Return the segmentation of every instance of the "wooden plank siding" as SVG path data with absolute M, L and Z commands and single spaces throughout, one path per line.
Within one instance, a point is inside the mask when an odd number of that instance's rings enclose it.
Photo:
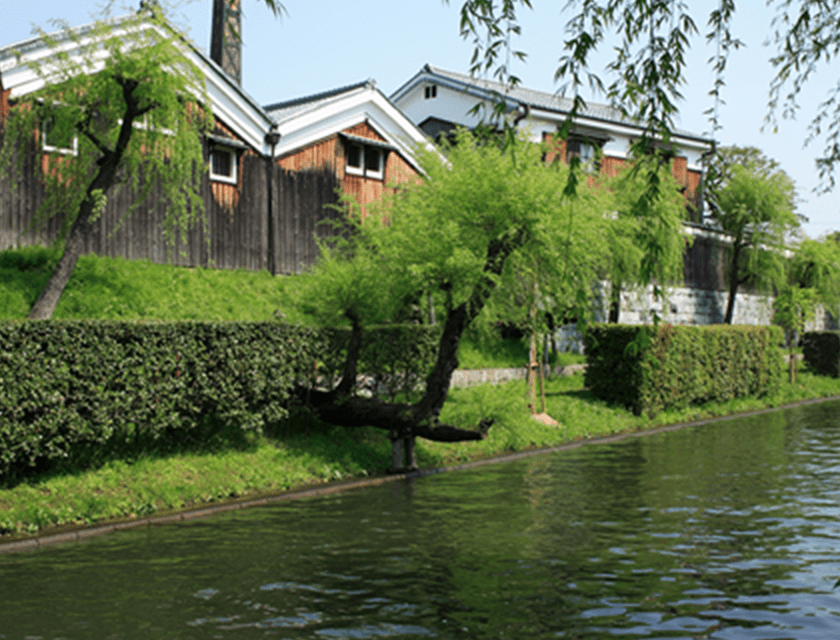
M 304 171 L 326 169 L 332 170 L 338 179 L 342 179 L 344 172 L 344 153 L 343 148 L 338 142 L 337 135 L 333 136 L 315 143 L 305 148 L 286 155 L 277 160 L 277 164 L 282 168 L 293 171 Z
M 269 268 L 272 249 L 275 255 L 275 273 L 299 273 L 316 261 L 318 250 L 315 238 L 335 235 L 335 230 L 317 223 L 338 214 L 323 205 L 337 203 L 335 174 L 328 171 L 291 172 L 252 153 L 243 153 L 240 158 L 240 185 L 228 185 L 239 192 L 235 202 L 218 197 L 207 173 L 203 175 L 199 193 L 203 201 L 206 224 L 198 223 L 183 234 L 176 228 L 174 243 L 167 243 L 163 229 L 165 206 L 157 204 L 161 193 L 159 188 L 153 189 L 150 197 L 126 217 L 133 198 L 127 189 L 111 189 L 103 215 L 93 223 L 85 244 L 85 253 L 132 259 L 147 259 L 155 263 L 233 269 L 263 270 Z M 0 175 L 0 250 L 17 247 L 50 243 L 58 237 L 63 217 L 58 215 L 35 227 L 36 213 L 44 198 L 43 182 L 31 169 L 40 163 L 42 153 L 33 145 L 28 145 L 23 171 L 16 176 L 14 190 L 9 177 Z M 271 212 L 274 244 L 269 241 L 268 170 L 274 183 L 274 206 Z
M 719 238 L 711 237 L 695 236 L 690 247 L 687 247 L 683 255 L 683 282 L 684 286 L 700 289 L 719 291 L 726 291 L 724 270 L 726 259 L 728 255 L 728 247 L 724 246 Z M 741 290 L 746 291 L 742 286 Z
M 324 205 L 337 203 L 336 189 L 340 186 L 357 195 L 363 204 L 380 198 L 388 182 L 415 179 L 415 170 L 394 150 L 387 154 L 385 181 L 337 174 L 337 168 L 344 169 L 344 153 L 340 138 L 335 136 L 296 154 L 271 163 L 254 153 L 242 152 L 239 161 L 239 185 L 227 185 L 238 191 L 235 201 L 219 196 L 217 185 L 205 172 L 198 191 L 204 203 L 206 222 L 188 230 L 183 239 L 177 229 L 174 244 L 167 244 L 163 230 L 165 207 L 156 205 L 161 189 L 154 189 L 148 201 L 139 205 L 130 216 L 126 217 L 132 199 L 127 190 L 111 191 L 104 213 L 93 225 L 86 243 L 85 252 L 131 259 L 147 259 L 155 263 L 233 269 L 264 270 L 273 265 L 273 273 L 297 275 L 315 262 L 319 253 L 316 238 L 331 238 L 342 231 L 322 221 L 341 219 L 341 213 Z M 13 190 L 9 176 L 0 176 L 0 249 L 49 243 L 59 236 L 62 216 L 55 216 L 39 226 L 34 226 L 35 214 L 44 197 L 43 182 L 31 169 L 40 165 L 42 155 L 33 143 L 25 148 L 24 170 L 16 176 Z M 726 247 L 716 238 L 695 237 L 693 245 L 684 254 L 684 285 L 702 289 L 725 290 L 723 272 Z M 347 133 L 379 139 L 372 129 L 365 125 L 348 129 Z M 622 159 L 603 158 L 601 172 L 617 170 Z M 699 175 L 686 171 L 688 186 L 698 193 Z M 274 205 L 269 215 L 267 179 L 273 180 Z M 333 164 L 321 162 L 327 157 Z

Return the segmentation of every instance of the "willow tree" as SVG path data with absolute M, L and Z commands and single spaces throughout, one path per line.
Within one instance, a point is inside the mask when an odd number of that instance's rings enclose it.
M 393 442 L 413 442 L 415 437 L 448 442 L 484 438 L 492 420 L 489 415 L 471 428 L 440 423 L 439 416 L 447 396 L 452 373 L 458 366 L 458 349 L 463 332 L 495 298 L 512 290 L 523 277 L 523 266 L 538 264 L 543 293 L 564 299 L 584 313 L 592 308 L 607 250 L 608 227 L 614 223 L 603 203 L 604 191 L 581 186 L 569 192 L 569 169 L 564 163 L 544 164 L 540 147 L 519 141 L 512 146 L 482 145 L 463 132 L 446 152 L 446 160 L 435 154 L 422 155 L 424 174 L 417 184 L 403 184 L 397 193 L 386 199 L 377 214 L 358 224 L 346 244 L 324 254 L 311 273 L 302 277 L 301 298 L 309 311 L 327 325 L 344 319 L 353 327 L 340 383 L 329 389 L 301 389 L 301 394 L 324 422 L 347 427 L 371 426 L 390 431 Z M 435 295 L 441 331 L 435 363 L 414 403 L 389 403 L 356 394 L 356 370 L 363 327 L 398 317 L 405 299 L 423 299 L 429 292 Z
M 658 2 L 651 0 L 570 0 L 562 5 L 565 23 L 558 28 L 556 81 L 562 82 L 561 89 L 574 96 L 574 116 L 585 105 L 580 92 L 586 87 L 605 93 L 615 106 L 645 127 L 645 136 L 670 138 L 686 78 L 687 55 L 693 41 L 700 37 L 716 48 L 708 61 L 716 78 L 709 91 L 711 102 L 708 112 L 714 135 L 720 129 L 719 106 L 723 103 L 727 65 L 732 53 L 744 46 L 732 28 L 736 7 L 735 0 L 715 0 L 704 13 L 682 1 Z M 768 0 L 768 8 L 773 14 L 766 40 L 775 51 L 769 59 L 773 74 L 768 89 L 768 111 L 765 119 L 775 129 L 780 118 L 794 118 L 801 114 L 800 94 L 815 74 L 836 72 L 835 60 L 840 56 L 840 33 L 837 3 L 820 0 Z M 460 0 L 460 28 L 463 37 L 474 42 L 471 71 L 475 75 L 492 74 L 501 81 L 516 85 L 520 80 L 511 72 L 510 59 L 526 59 L 527 52 L 516 50 L 513 43 L 521 28 L 519 13 L 533 8 L 533 0 Z M 828 81 L 827 98 L 812 113 L 807 144 L 825 136 L 823 151 L 815 159 L 825 190 L 835 187 L 834 169 L 840 161 L 840 83 Z M 612 53 L 604 74 L 592 68 L 593 55 L 606 45 Z M 707 25 L 702 33 L 697 24 Z
M 205 106 L 204 79 L 199 69 L 190 61 L 183 37 L 171 28 L 156 5 L 150 3 L 136 14 L 120 20 L 101 20 L 85 31 L 63 28 L 57 35 L 39 34 L 53 54 L 28 61 L 29 67 L 43 82 L 43 88 L 16 99 L 6 124 L 0 163 L 11 172 L 22 171 L 24 154 L 19 151 L 34 138 L 47 158 L 43 167 L 36 162 L 35 172 L 42 173 L 47 195 L 37 215 L 41 221 L 55 214 L 62 214 L 64 249 L 56 267 L 29 314 L 29 318 L 50 318 L 81 254 L 92 225 L 119 188 L 130 189 L 134 201 L 123 217 L 149 197 L 154 187 L 160 187 L 161 202 L 166 208 L 165 230 L 170 238 L 177 228 L 185 230 L 203 216 L 202 202 L 196 192 L 204 166 L 200 133 L 208 127 L 212 118 Z
M 796 195 L 793 181 L 779 166 L 777 162 L 765 156 L 756 148 L 726 147 L 720 150 L 710 170 L 708 197 L 711 211 L 710 215 L 731 240 L 725 271 L 728 293 L 724 323 L 732 324 L 738 287 L 747 283 L 759 289 L 769 290 L 780 287 L 785 279 L 785 259 L 786 245 L 791 239 L 791 234 L 800 224 L 800 218 L 796 213 Z
M 671 174 L 670 165 L 664 158 L 653 155 L 639 158 L 634 166 L 626 168 L 616 177 L 604 179 L 601 184 L 611 195 L 613 225 L 609 228 L 609 256 L 606 272 L 610 283 L 609 322 L 619 322 L 621 294 L 624 289 L 633 290 L 653 283 L 655 296 L 659 297 L 666 286 L 681 280 L 686 239 L 682 236 L 683 227 L 682 223 L 686 216 L 686 204 L 676 181 Z
M 794 382 L 797 376 L 797 360 L 794 356 L 794 349 L 805 328 L 806 323 L 813 320 L 819 304 L 837 321 L 840 315 L 840 235 L 835 232 L 819 240 L 805 239 L 801 241 L 796 249 L 786 262 L 786 280 L 779 290 L 774 302 L 774 322 L 785 329 L 787 342 L 789 347 L 790 381 Z

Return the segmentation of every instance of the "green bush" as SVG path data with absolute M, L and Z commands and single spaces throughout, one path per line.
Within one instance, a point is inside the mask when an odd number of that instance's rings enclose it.
M 784 367 L 781 348 L 782 335 L 779 327 L 763 327 L 718 325 L 701 327 L 662 325 L 655 331 L 650 326 L 594 325 L 587 330 L 584 340 L 587 362 L 585 383 L 598 398 L 629 407 L 638 415 L 643 413 L 652 416 L 665 409 L 680 409 L 696 403 L 723 401 L 742 396 L 758 396 L 773 392 L 780 382 Z
M 339 372 L 349 332 L 283 325 L 273 322 L 235 323 L 205 322 L 150 323 L 95 321 L 48 321 L 44 322 L 0 322 L 0 482 L 78 458 L 100 460 L 119 450 L 131 455 L 167 445 L 202 444 L 223 431 L 239 433 L 259 432 L 286 416 L 294 383 L 313 379 L 317 363 L 326 363 Z M 396 389 L 430 370 L 430 333 L 419 327 L 387 327 L 365 333 L 360 374 L 380 377 Z
M 830 376 L 835 378 L 840 377 L 840 331 L 816 331 L 812 332 L 805 332 L 802 339 L 803 353 L 806 364 L 817 374 Z
M 387 325 L 364 329 L 358 368 L 358 373 L 367 378 L 369 389 L 392 402 L 400 395 L 406 400 L 431 371 L 437 352 L 440 330 L 439 326 L 417 325 Z M 322 330 L 328 345 L 319 362 L 319 373 L 331 382 L 341 375 L 351 328 L 332 328 Z

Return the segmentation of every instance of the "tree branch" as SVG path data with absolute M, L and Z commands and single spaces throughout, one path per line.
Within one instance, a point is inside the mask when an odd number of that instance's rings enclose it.
M 95 113 L 95 109 L 89 106 L 85 111 L 85 117 L 83 122 L 79 126 L 80 131 L 85 135 L 104 156 L 108 156 L 114 152 L 106 145 L 100 139 L 92 130 L 91 125 Z
M 103 156 L 108 156 L 114 152 L 103 143 L 99 139 L 96 135 L 86 128 L 82 129 L 82 133 L 99 149 Z
M 413 437 L 418 436 L 432 441 L 445 442 L 471 441 L 484 439 L 493 423 L 493 419 L 485 419 L 480 422 L 477 429 L 467 429 L 440 423 L 436 419 L 421 424 L 415 419 L 412 406 L 404 403 L 387 403 L 375 398 L 349 397 L 338 398 L 331 392 L 300 388 L 297 392 L 298 397 L 309 404 L 316 412 L 319 419 L 326 423 L 348 428 L 373 427 L 378 429 L 396 433 L 403 437 Z

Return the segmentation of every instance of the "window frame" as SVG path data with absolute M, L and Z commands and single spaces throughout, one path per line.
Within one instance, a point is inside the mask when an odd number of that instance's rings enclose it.
M 384 152 L 381 148 L 371 145 L 363 145 L 364 151 L 364 165 L 365 177 L 380 180 L 384 179 Z M 368 167 L 368 153 L 372 151 L 377 154 L 378 162 L 378 168 L 374 170 Z
M 606 141 L 591 137 L 586 135 L 571 133 L 566 140 L 565 161 L 567 165 L 571 163 L 571 158 L 576 157 L 580 160 L 580 164 L 586 173 L 595 174 L 600 173 L 603 154 L 603 146 Z M 581 148 L 585 146 L 592 149 L 592 157 L 584 159 L 581 154 Z M 573 144 L 577 146 L 577 150 L 573 152 L 571 148 Z
M 238 185 L 238 154 L 236 148 L 214 143 L 209 150 L 210 154 L 209 163 L 209 176 L 211 181 L 219 182 L 234 185 Z M 217 153 L 227 153 L 230 159 L 231 167 L 231 175 L 219 174 L 214 171 L 213 156 Z
M 376 145 L 369 145 L 353 140 L 348 140 L 344 142 L 345 148 L 345 173 L 362 177 L 379 180 L 384 180 L 385 166 L 385 154 L 383 149 Z M 351 165 L 349 161 L 349 154 L 352 147 L 359 149 L 359 166 Z M 368 153 L 375 152 L 378 158 L 378 166 L 375 170 L 368 167 Z
M 78 156 L 78 134 L 74 132 L 72 139 L 72 147 L 63 147 L 52 145 L 47 142 L 47 137 L 51 130 L 51 123 L 54 122 L 54 117 L 48 117 L 40 124 L 41 134 L 42 151 L 49 153 L 56 153 L 64 155 Z

